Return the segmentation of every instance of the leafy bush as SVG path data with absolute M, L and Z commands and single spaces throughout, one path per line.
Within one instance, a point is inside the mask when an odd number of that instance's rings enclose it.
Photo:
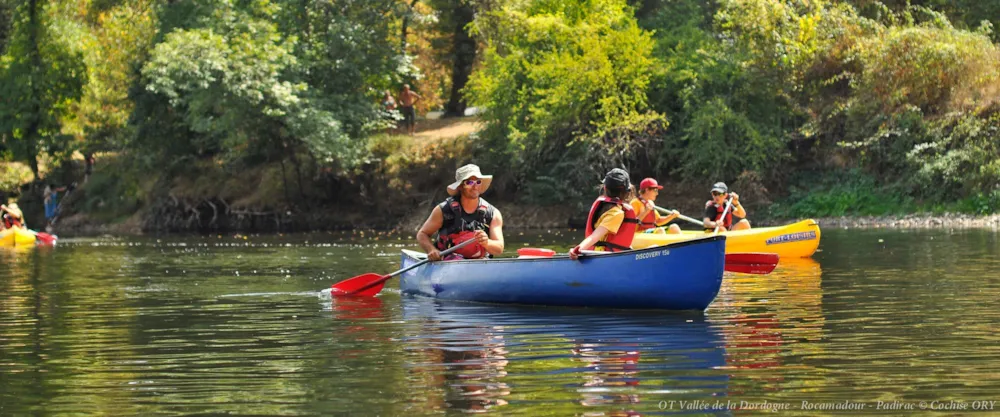
M 486 109 L 483 118 L 488 127 L 482 132 L 487 157 L 502 165 L 518 166 L 520 176 L 511 180 L 518 186 L 540 176 L 551 176 L 552 166 L 567 162 L 565 155 L 576 155 L 575 167 L 557 174 L 568 189 L 579 189 L 611 167 L 624 165 L 636 154 L 656 140 L 667 124 L 664 116 L 648 109 L 646 92 L 649 86 L 653 44 L 650 34 L 639 28 L 624 0 L 571 1 L 559 2 L 537 0 L 515 3 L 503 3 L 479 15 L 474 23 L 475 32 L 487 42 L 482 68 L 474 74 L 467 88 L 470 99 L 474 104 Z M 544 180 L 534 188 L 543 187 Z M 502 190 L 508 184 L 498 184 Z
M 790 187 L 790 195 L 782 201 L 777 202 L 770 207 L 769 215 L 780 218 L 795 218 L 858 215 L 878 215 L 899 214 L 914 210 L 916 206 L 912 199 L 901 194 L 898 190 L 879 184 L 874 177 L 857 170 L 842 172 L 824 172 L 801 176 L 794 186 Z

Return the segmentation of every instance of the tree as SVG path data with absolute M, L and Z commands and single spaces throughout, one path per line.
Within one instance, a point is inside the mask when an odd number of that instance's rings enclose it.
M 448 101 L 445 107 L 445 116 L 463 116 L 467 105 L 462 91 L 468 82 L 476 59 L 478 46 L 476 39 L 471 36 L 469 30 L 475 16 L 475 10 L 469 0 L 431 0 L 430 4 L 438 11 L 438 30 L 444 35 L 441 42 L 436 43 L 442 59 L 451 64 L 451 82 Z
M 86 72 L 81 53 L 73 53 L 68 46 L 50 33 L 45 17 L 45 0 L 29 0 L 17 6 L 9 47 L 0 60 L 0 94 L 6 102 L 0 108 L 0 132 L 4 145 L 16 159 L 28 162 L 35 177 L 39 179 L 38 154 L 42 152 L 52 154 L 68 152 L 70 137 L 62 132 L 63 119 L 71 115 L 70 108 L 73 102 L 80 98 Z

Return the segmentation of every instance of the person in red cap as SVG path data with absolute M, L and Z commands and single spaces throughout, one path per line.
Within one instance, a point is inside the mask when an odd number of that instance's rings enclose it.
M 637 197 L 630 202 L 640 222 L 636 231 L 640 233 L 652 229 L 651 233 L 664 233 L 662 226 L 666 225 L 679 216 L 678 211 L 671 211 L 669 215 L 663 217 L 655 208 L 655 200 L 663 186 L 659 185 L 655 179 L 651 178 L 645 178 L 640 183 Z M 681 233 L 680 227 L 675 224 L 670 224 L 666 233 L 677 234 Z

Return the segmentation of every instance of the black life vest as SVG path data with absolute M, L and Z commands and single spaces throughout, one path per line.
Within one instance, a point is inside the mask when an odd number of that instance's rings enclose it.
M 490 235 L 490 226 L 496 209 L 484 199 L 480 198 L 478 208 L 472 213 L 466 213 L 462 207 L 460 200 L 455 197 L 450 197 L 439 205 L 443 216 L 442 226 L 438 232 L 438 236 L 435 246 L 440 250 L 445 250 L 472 237 L 469 232 L 481 230 Z M 479 243 L 466 246 L 456 252 L 468 259 L 485 257 L 489 255 Z
M 634 211 L 630 205 L 623 202 L 619 199 L 606 196 L 600 196 L 595 201 L 590 210 L 585 231 L 586 236 L 590 236 L 597 227 L 597 222 L 604 213 L 616 206 L 620 207 L 625 213 L 625 218 L 617 233 L 609 233 L 603 241 L 596 243 L 594 247 L 605 248 L 613 252 L 631 250 L 631 245 L 637 226 L 639 222 Z

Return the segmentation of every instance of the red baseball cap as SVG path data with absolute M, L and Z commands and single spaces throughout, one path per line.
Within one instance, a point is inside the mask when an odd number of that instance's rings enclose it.
M 651 188 L 662 189 L 665 187 L 658 185 L 658 184 L 656 180 L 652 178 L 644 178 L 640 183 L 639 189 L 646 189 Z

